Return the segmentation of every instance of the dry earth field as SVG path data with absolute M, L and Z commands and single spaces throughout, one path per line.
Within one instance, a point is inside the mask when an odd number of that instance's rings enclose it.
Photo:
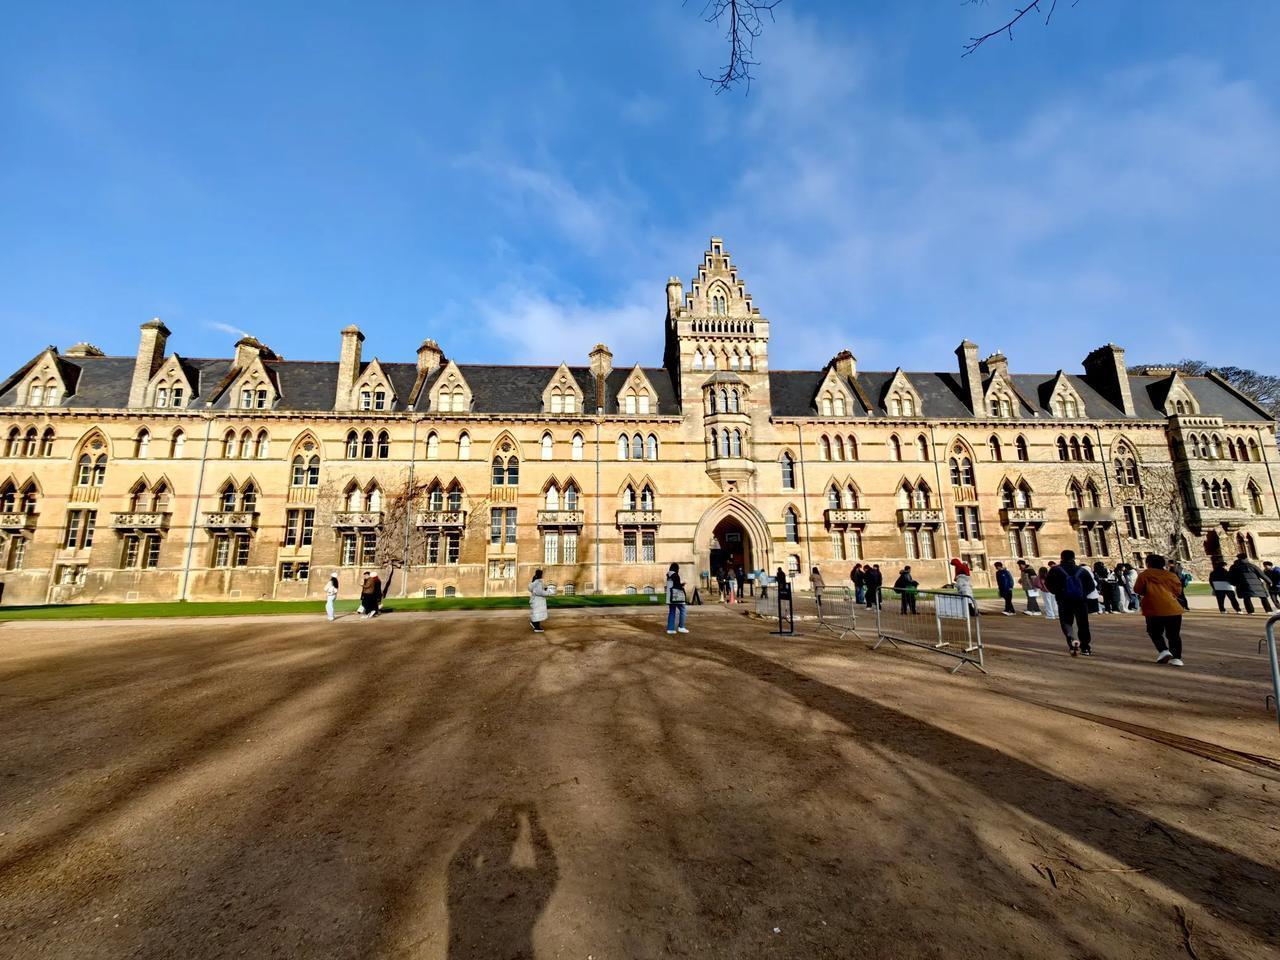
M 984 616 L 991 676 L 946 674 L 943 661 L 921 651 L 871 651 L 864 638 L 771 637 L 767 625 L 719 607 L 693 608 L 690 636 L 666 637 L 657 610 L 561 612 L 540 637 L 513 613 L 405 614 L 333 623 L 295 618 L 0 625 L 0 956 L 7 958 L 629 958 L 1026 957 L 1276 958 L 1280 932 L 1280 736 L 1263 707 L 1269 671 L 1256 646 L 1263 618 L 1188 616 L 1186 669 L 1157 668 L 1137 615 L 1099 618 L 1093 660 L 1067 658 L 1053 623 Z

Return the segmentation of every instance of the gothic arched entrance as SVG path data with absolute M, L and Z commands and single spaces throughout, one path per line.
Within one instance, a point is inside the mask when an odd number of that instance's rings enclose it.
M 753 570 L 750 537 L 742 523 L 734 517 L 729 516 L 719 521 L 713 531 L 709 552 L 710 569 L 714 575 L 724 568 L 735 572 L 740 568 L 745 571 Z
M 725 496 L 704 513 L 696 528 L 693 549 L 696 576 L 710 575 L 720 568 L 716 564 L 728 565 L 731 561 L 749 571 L 756 569 L 769 569 L 771 540 L 767 522 L 755 507 L 737 496 Z

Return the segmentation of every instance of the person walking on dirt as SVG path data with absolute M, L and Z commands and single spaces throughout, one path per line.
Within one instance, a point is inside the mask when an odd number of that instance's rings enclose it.
M 1247 615 L 1255 613 L 1252 601 L 1255 598 L 1259 599 L 1264 611 L 1270 613 L 1269 591 L 1266 579 L 1261 569 L 1249 561 L 1246 554 L 1240 552 L 1230 570 L 1231 578 L 1244 604 Z
M 893 585 L 893 589 L 898 592 L 901 599 L 900 613 L 904 615 L 917 613 L 916 604 L 918 582 L 912 578 L 911 568 L 908 564 L 900 572 Z
M 668 613 L 666 633 L 670 635 L 677 633 L 688 633 L 686 626 L 686 591 L 679 574 L 679 564 L 674 562 L 670 566 L 666 576 L 665 597 L 668 607 Z
M 1064 550 L 1061 554 L 1061 563 L 1049 571 L 1048 588 L 1057 601 L 1060 627 L 1066 639 L 1069 651 L 1073 657 L 1078 655 L 1091 656 L 1091 635 L 1089 627 L 1089 613 L 1087 597 L 1090 593 L 1096 593 L 1096 584 L 1088 569 L 1077 565 L 1074 551 Z
M 1032 616 L 1041 616 L 1038 600 L 1040 592 L 1035 571 L 1025 560 L 1019 560 L 1019 582 L 1024 592 L 1027 603 L 1025 613 Z
M 364 619 L 371 619 L 378 614 L 382 597 L 382 588 L 380 578 L 374 572 L 367 572 L 362 583 L 360 607 L 360 611 Z
M 1046 619 L 1056 620 L 1058 616 L 1058 609 L 1055 596 L 1048 589 L 1047 584 L 1050 567 L 1040 567 L 1035 580 L 1043 607 L 1043 614 Z
M 1275 565 L 1270 561 L 1264 561 L 1263 568 L 1264 576 L 1267 581 L 1270 595 L 1272 603 L 1277 605 L 1280 609 L 1280 568 Z
M 822 593 L 825 588 L 825 583 L 818 567 L 814 566 L 811 571 L 810 580 L 810 584 L 814 594 L 816 603 L 821 615 L 822 599 Z
M 1156 663 L 1183 667 L 1181 635 L 1183 587 L 1180 578 L 1165 569 L 1165 558 L 1157 554 L 1149 554 L 1146 559 L 1146 569 L 1138 575 L 1135 588 L 1141 599 L 1141 609 L 1146 621 L 1147 632 L 1157 651 Z
M 996 561 L 994 565 L 996 570 L 996 583 L 999 594 L 1004 603 L 1003 616 L 1016 616 L 1013 600 L 1014 581 L 1011 572 L 1007 570 L 1002 562 Z
M 1209 582 L 1218 606 L 1219 613 L 1225 613 L 1225 604 L 1228 599 L 1237 615 L 1241 613 L 1240 606 L 1236 596 L 1235 589 L 1231 574 L 1223 561 L 1219 559 L 1214 561 L 1212 569 L 1209 575 Z
M 333 571 L 325 587 L 325 605 L 327 620 L 331 622 L 335 620 L 335 602 L 339 592 L 338 571 Z
M 543 569 L 537 569 L 528 588 L 530 596 L 530 621 L 533 631 L 537 633 L 545 632 L 542 625 L 548 618 L 548 610 L 546 597 L 548 596 L 547 588 L 543 582 Z
M 736 579 L 737 579 L 737 591 L 739 602 L 745 596 L 747 581 L 747 575 L 744 567 L 740 565 L 737 569 Z

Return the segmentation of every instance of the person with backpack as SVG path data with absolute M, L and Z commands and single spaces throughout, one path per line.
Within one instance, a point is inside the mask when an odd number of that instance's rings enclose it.
M 1096 592 L 1096 584 L 1088 569 L 1077 565 L 1074 551 L 1064 550 L 1061 554 L 1061 562 L 1049 571 L 1047 586 L 1057 601 L 1060 627 L 1066 639 L 1071 656 L 1092 656 L 1090 626 L 1087 595 Z
M 901 599 L 900 612 L 904 615 L 917 613 L 916 605 L 918 582 L 912 577 L 911 568 L 908 564 L 901 571 L 893 585 L 893 589 L 898 593 Z
M 665 593 L 665 598 L 668 605 L 667 634 L 688 633 L 686 626 L 686 594 L 685 587 L 679 575 L 679 564 L 674 562 L 670 566 L 666 576 Z
M 1147 632 L 1157 651 L 1156 663 L 1183 667 L 1181 635 L 1183 608 L 1183 585 L 1180 578 L 1165 569 L 1165 558 L 1157 554 L 1149 554 L 1146 559 L 1146 569 L 1138 576 L 1135 589 L 1141 598 L 1141 608 L 1146 621 Z
M 1013 602 L 1014 580 L 1011 573 L 1001 561 L 996 561 L 994 565 L 996 570 L 996 583 L 999 594 L 1004 603 L 1003 616 L 1015 616 L 1016 612 Z
M 1209 582 L 1218 606 L 1219 613 L 1225 613 L 1225 604 L 1229 600 L 1236 615 L 1241 613 L 1240 606 L 1236 596 L 1234 584 L 1230 573 L 1222 559 L 1213 561 L 1213 566 L 1209 575 Z

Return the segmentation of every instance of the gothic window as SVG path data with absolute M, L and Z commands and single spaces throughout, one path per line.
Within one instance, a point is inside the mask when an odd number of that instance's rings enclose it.
M 624 434 L 619 436 L 617 443 L 617 460 L 625 460 L 629 459 L 629 438 Z
M 1202 449 L 1197 435 L 1191 434 L 1189 438 L 1192 457 L 1198 459 L 1202 458 Z
M 584 436 L 580 433 L 575 433 L 572 438 L 571 445 L 571 458 L 576 461 L 582 461 L 584 453 Z
M 185 433 L 180 429 L 176 429 L 172 435 L 170 443 L 170 459 L 182 459 L 185 447 Z
M 902 459 L 900 439 L 895 435 L 890 437 L 887 444 L 889 457 L 890 461 L 899 461 Z
M 646 459 L 653 461 L 658 460 L 658 441 L 655 434 L 650 434 L 646 439 Z
M 382 411 L 386 409 L 386 404 L 387 396 L 385 390 L 377 390 L 374 392 L 373 405 L 374 411 Z
M 635 510 L 636 505 L 636 496 L 634 488 L 629 485 L 623 490 L 623 509 L 629 511 Z
M 846 412 L 845 397 L 838 395 L 834 399 L 834 410 L 835 416 L 840 417 L 845 416 Z
M 559 491 L 553 483 L 546 491 L 544 499 L 544 508 L 549 511 L 559 511 Z
M 236 510 L 237 496 L 234 486 L 228 481 L 221 490 L 219 495 L 220 503 L 220 508 L 222 512 L 233 512 Z
M 1082 489 L 1078 481 L 1072 480 L 1069 485 L 1067 493 L 1072 506 L 1078 509 L 1084 507 L 1085 503 Z
M 463 432 L 460 436 L 458 442 L 458 460 L 469 460 L 471 449 L 471 438 L 467 432 Z
M 269 436 L 265 430 L 259 432 L 256 438 L 256 452 L 255 454 L 257 459 L 264 459 L 268 457 L 269 451 Z
M 142 429 L 137 435 L 135 443 L 135 456 L 139 459 L 144 459 L 148 457 L 151 439 L 149 431 Z M 31 434 L 32 441 L 31 444 L 32 448 L 31 453 L 34 453 L 34 430 Z
M 1264 508 L 1263 500 L 1260 490 L 1253 481 L 1249 481 L 1247 488 L 1247 494 L 1251 511 L 1256 515 L 1262 515 Z
M 730 411 L 735 413 L 740 411 L 740 396 L 738 390 L 736 388 L 730 392 Z
M 692 360 L 692 369 L 701 371 L 703 368 L 703 357 L 701 351 L 696 349 L 694 352 Z
M 794 508 L 788 507 L 784 513 L 784 521 L 785 539 L 787 543 L 795 544 L 799 542 L 798 526 L 799 522 L 799 518 Z
M 1082 441 L 1083 460 L 1092 462 L 1095 458 L 1093 444 L 1089 437 L 1085 436 Z
M 1260 448 L 1256 440 L 1251 438 L 1248 443 L 1249 451 L 1249 459 L 1254 462 L 1261 462 L 1261 457 Z
M 346 436 L 345 449 L 345 455 L 347 459 L 355 459 L 359 457 L 359 438 L 358 433 L 354 430 L 349 430 Z
M 439 458 L 439 435 L 433 431 L 428 436 L 426 442 L 426 459 L 431 460 L 435 460 Z
M 631 459 L 638 460 L 644 459 L 644 441 L 642 435 L 638 433 L 632 437 L 631 452 Z
M 721 436 L 720 456 L 727 458 L 731 456 L 731 436 L 730 431 L 726 429 Z
M 545 432 L 541 439 L 540 452 L 541 450 L 541 459 L 545 461 L 553 459 L 554 447 L 552 436 L 550 432 Z
M 920 461 L 925 462 L 929 460 L 929 453 L 927 440 L 924 435 L 919 435 L 916 440 L 915 445 L 916 458 Z
M 843 441 L 840 436 L 836 436 L 834 442 L 834 447 L 832 451 L 833 459 L 841 461 L 845 460 L 845 451 Z
M 385 430 L 379 432 L 377 438 L 377 459 L 389 459 L 389 434 Z
M 855 436 L 849 435 L 847 439 L 846 448 L 846 455 L 848 460 L 855 461 L 859 460 L 858 448 L 858 444 Z
M 1068 446 L 1066 439 L 1062 436 L 1059 436 L 1056 441 L 1056 445 L 1059 461 L 1066 461 L 1069 459 Z
M 753 365 L 752 356 L 749 349 L 744 349 L 741 369 L 748 371 L 753 370 Z
M 824 416 L 832 416 L 834 408 L 833 405 L 833 398 L 829 395 L 823 395 L 821 402 L 821 411 Z
M 992 434 L 988 441 L 988 445 L 991 458 L 993 462 L 1001 462 L 1003 458 L 1001 443 L 998 436 Z
M 456 479 L 450 485 L 448 492 L 448 509 L 452 511 L 458 511 L 462 509 L 462 503 L 463 489 Z
M 1229 480 L 1224 480 L 1222 484 L 1222 499 L 1223 507 L 1229 509 L 1234 509 L 1235 505 L 1235 501 L 1232 486 Z
M 648 484 L 641 490 L 640 501 L 640 510 L 651 511 L 655 508 L 655 497 L 653 489 Z
M 237 457 L 238 451 L 238 442 L 237 437 L 234 431 L 229 431 L 224 435 L 223 444 L 223 457 L 227 459 L 233 459 Z
M 1200 503 L 1202 507 L 1211 507 L 1211 502 L 1210 486 L 1207 480 L 1202 480 L 1200 484 Z
M 518 485 L 519 475 L 519 462 L 516 456 L 512 456 L 507 460 L 506 473 L 506 482 L 508 486 L 514 486 Z
M 742 448 L 742 436 L 740 430 L 734 429 L 732 436 L 731 456 L 738 458 L 742 457 L 743 453 Z
M 500 456 L 494 456 L 492 463 L 492 473 L 491 482 L 493 486 L 500 486 L 504 485 L 505 477 L 504 461 Z
M 848 509 L 857 509 L 859 500 L 856 489 L 852 485 L 848 485 L 844 492 L 844 506 Z
M 364 459 L 370 459 L 374 458 L 375 448 L 374 434 L 370 429 L 363 432 L 361 439 L 361 454 Z M 428 437 L 428 458 L 430 459 L 431 440 L 436 437 L 434 433 Z
M 780 460 L 782 484 L 783 489 L 791 490 L 795 488 L 795 463 L 793 458 L 790 453 L 784 452 Z
M 830 510 L 836 510 L 840 508 L 841 501 L 839 488 L 833 484 L 831 488 L 827 491 L 827 508 Z
M 1074 461 L 1082 461 L 1081 446 L 1079 440 L 1073 436 L 1070 441 L 1071 459 Z
M 830 439 L 826 435 L 822 435 L 819 441 L 819 459 L 823 461 L 828 461 L 832 459 L 832 451 Z

